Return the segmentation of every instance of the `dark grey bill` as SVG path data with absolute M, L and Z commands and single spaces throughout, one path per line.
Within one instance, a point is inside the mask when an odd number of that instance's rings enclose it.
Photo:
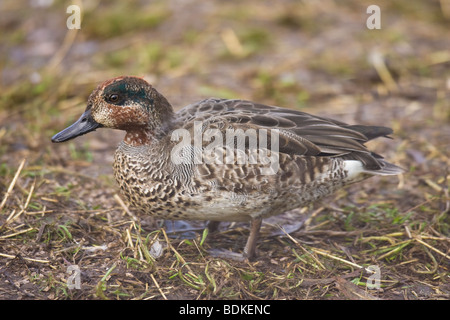
M 81 117 L 74 123 L 70 126 L 58 133 L 52 137 L 52 142 L 57 143 L 66 141 L 95 130 L 98 128 L 102 127 L 102 125 L 98 123 L 92 118 L 90 109 L 83 113 Z

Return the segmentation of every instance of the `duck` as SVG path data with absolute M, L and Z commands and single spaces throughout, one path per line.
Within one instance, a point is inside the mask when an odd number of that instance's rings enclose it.
M 212 229 L 221 221 L 250 223 L 250 231 L 243 253 L 229 253 L 247 260 L 255 259 L 258 239 L 263 219 L 305 206 L 329 195 L 343 187 L 376 176 L 398 175 L 404 172 L 402 168 L 386 161 L 382 156 L 369 150 L 365 145 L 367 141 L 380 137 L 390 137 L 394 130 L 384 126 L 352 125 L 333 119 L 312 115 L 298 110 L 266 105 L 245 100 L 210 98 L 187 105 L 176 112 L 168 100 L 143 78 L 132 76 L 121 76 L 103 82 L 90 94 L 85 111 L 76 122 L 52 137 L 52 142 L 61 143 L 99 129 L 111 129 L 122 130 L 125 134 L 114 155 L 113 173 L 121 192 L 132 207 L 142 214 L 165 220 L 198 220 L 209 221 Z

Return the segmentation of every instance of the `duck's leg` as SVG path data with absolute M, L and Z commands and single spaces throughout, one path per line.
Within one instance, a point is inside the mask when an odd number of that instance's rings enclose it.
M 255 218 L 251 220 L 250 231 L 250 233 L 245 247 L 244 250 L 243 256 L 248 259 L 251 260 L 256 257 L 256 246 L 262 222 L 262 218 Z
M 250 232 L 246 245 L 242 254 L 236 253 L 228 250 L 216 249 L 209 250 L 209 253 L 213 256 L 221 258 L 231 259 L 237 261 L 245 261 L 246 259 L 251 260 L 256 257 L 256 246 L 260 228 L 262 223 L 262 218 L 251 219 Z M 209 229 L 209 223 L 208 226 Z

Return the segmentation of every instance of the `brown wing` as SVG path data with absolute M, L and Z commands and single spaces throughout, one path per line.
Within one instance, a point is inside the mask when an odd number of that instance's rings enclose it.
M 349 125 L 340 121 L 314 116 L 310 114 L 294 110 L 264 105 L 242 100 L 208 99 L 186 107 L 179 111 L 177 120 L 183 123 L 185 128 L 193 127 L 194 121 L 202 121 L 204 128 L 241 129 L 245 131 L 249 129 L 279 129 L 279 151 L 283 153 L 310 156 L 322 156 L 341 157 L 345 159 L 361 160 L 367 170 L 378 170 L 384 167 L 384 161 L 380 161 L 381 157 L 369 151 L 364 145 L 366 141 L 382 136 L 387 136 L 393 132 L 390 128 L 378 126 Z

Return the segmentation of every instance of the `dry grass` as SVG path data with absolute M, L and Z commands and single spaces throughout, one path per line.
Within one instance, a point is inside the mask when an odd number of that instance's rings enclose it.
M 397 2 L 382 1 L 382 30 L 365 29 L 367 1 L 346 1 L 344 5 L 334 1 L 311 2 L 283 1 L 269 5 L 260 1 L 193 1 L 177 3 L 157 1 L 142 7 L 136 1 L 125 7 L 120 1 L 83 6 L 84 19 L 79 31 L 68 31 L 65 26 L 65 4 L 58 2 L 48 7 L 29 7 L 27 2 L 7 1 L 2 3 L 0 25 L 3 29 L 0 47 L 5 54 L 0 58 L 2 95 L 0 101 L 0 299 L 420 299 L 448 299 L 450 295 L 450 230 L 449 207 L 450 164 L 449 45 L 447 34 L 450 20 L 445 1 Z M 224 225 L 218 233 L 204 235 L 204 223 L 189 223 L 188 230 L 172 233 L 172 224 L 137 215 L 120 198 L 111 175 L 112 155 L 122 133 L 99 131 L 63 145 L 51 145 L 50 137 L 78 117 L 84 109 L 87 96 L 99 81 L 123 74 L 146 76 L 177 108 L 208 96 L 237 97 L 293 108 L 354 123 L 391 125 L 395 131 L 394 139 L 375 141 L 369 146 L 408 171 L 399 178 L 375 178 L 341 191 L 323 202 L 265 221 L 259 246 L 260 258 L 253 262 L 237 262 L 211 257 L 206 251 L 211 248 L 242 250 L 248 233 L 246 224 Z M 80 266 L 81 289 L 70 289 L 68 266 Z M 380 289 L 368 289 L 374 271 L 372 266 L 380 268 Z M 304 223 L 298 231 L 285 233 L 300 222 Z

